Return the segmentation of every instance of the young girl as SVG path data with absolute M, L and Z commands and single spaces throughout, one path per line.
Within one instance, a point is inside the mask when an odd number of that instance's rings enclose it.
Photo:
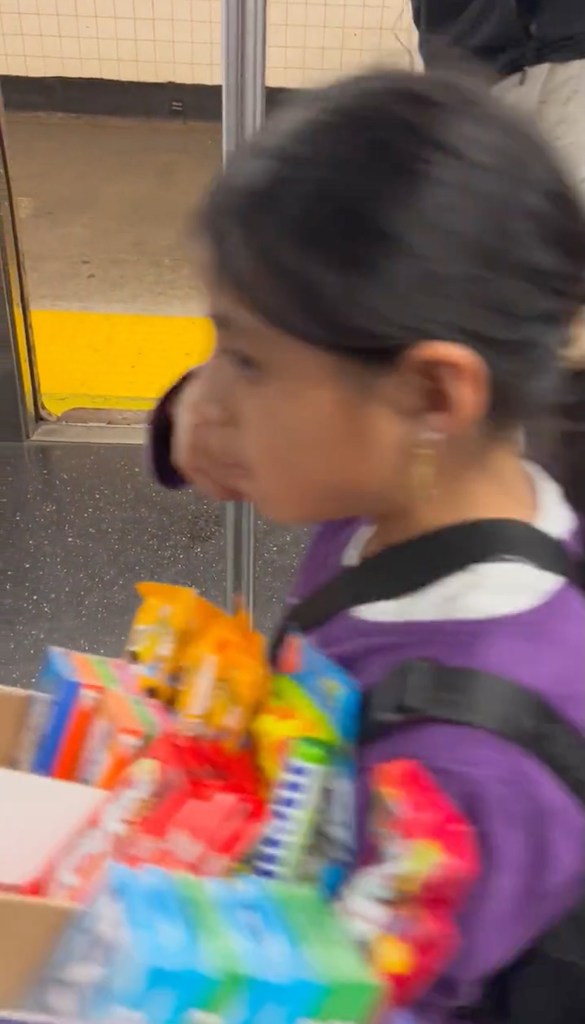
M 448 77 L 378 72 L 305 96 L 295 107 L 275 118 L 234 160 L 214 186 L 202 216 L 211 311 L 218 345 L 211 362 L 176 386 L 159 407 L 153 426 L 155 463 L 160 479 L 170 486 L 188 482 L 221 499 L 242 497 L 278 522 L 319 524 L 294 596 L 302 598 L 341 570 L 385 549 L 465 521 L 504 519 L 526 522 L 571 547 L 579 546 L 579 521 L 554 480 L 522 458 L 522 434 L 556 397 L 558 358 L 585 295 L 585 222 L 578 203 L 544 146 L 494 99 Z M 482 872 L 460 921 L 462 940 L 459 955 L 413 1011 L 416 1023 L 453 1021 L 459 1008 L 474 1002 L 485 980 L 511 962 L 575 902 L 583 882 L 583 810 L 569 790 L 534 757 L 495 735 L 465 726 L 431 723 L 397 727 L 362 753 L 363 780 L 375 761 L 409 757 L 421 761 L 474 824 L 481 846 Z M 585 652 L 585 606 L 579 590 L 554 573 L 514 560 L 473 566 L 400 599 L 381 601 L 340 614 L 312 633 L 312 640 L 359 679 L 365 692 L 404 661 L 420 658 L 508 677 L 544 698 L 569 722 L 582 729 Z

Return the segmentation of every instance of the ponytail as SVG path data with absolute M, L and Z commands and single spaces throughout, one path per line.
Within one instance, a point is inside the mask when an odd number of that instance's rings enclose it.
M 566 396 L 560 411 L 560 479 L 565 488 L 569 500 L 585 524 L 585 367 L 569 371 L 567 383 Z

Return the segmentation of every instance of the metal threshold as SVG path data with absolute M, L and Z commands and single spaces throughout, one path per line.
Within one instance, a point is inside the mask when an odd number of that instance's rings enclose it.
M 143 426 L 127 426 L 100 424 L 78 424 L 57 422 L 43 424 L 38 427 L 31 439 L 32 442 L 37 443 L 57 442 L 61 443 L 132 444 L 144 444 L 147 429 Z
M 146 413 L 129 411 L 74 409 L 53 422 L 39 423 L 31 441 L 36 442 L 56 442 L 79 443 L 143 444 L 145 440 L 147 420 Z

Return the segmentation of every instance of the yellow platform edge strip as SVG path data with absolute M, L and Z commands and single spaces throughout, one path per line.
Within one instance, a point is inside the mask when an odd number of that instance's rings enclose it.
M 190 317 L 50 310 L 34 310 L 31 314 L 33 337 L 43 403 L 50 413 L 58 415 L 75 408 L 87 408 L 142 411 L 150 408 L 171 383 L 190 368 L 207 361 L 213 348 L 213 328 L 206 317 Z

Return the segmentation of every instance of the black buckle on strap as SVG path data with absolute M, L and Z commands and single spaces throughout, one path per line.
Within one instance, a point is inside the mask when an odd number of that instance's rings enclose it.
M 385 684 L 379 684 L 368 692 L 364 700 L 362 725 L 368 734 L 379 731 L 383 732 L 393 725 L 424 717 L 433 685 L 437 666 L 432 662 L 421 659 L 404 663 L 392 672 Z

